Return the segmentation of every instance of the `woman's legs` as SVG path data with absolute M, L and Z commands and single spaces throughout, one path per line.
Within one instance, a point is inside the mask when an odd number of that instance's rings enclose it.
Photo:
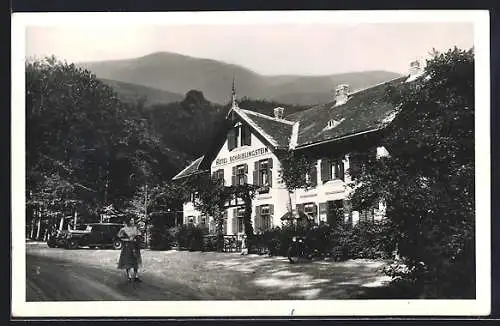
M 140 282 L 141 281 L 138 276 L 138 268 L 137 266 L 133 268 L 134 272 L 134 278 L 135 280 Z

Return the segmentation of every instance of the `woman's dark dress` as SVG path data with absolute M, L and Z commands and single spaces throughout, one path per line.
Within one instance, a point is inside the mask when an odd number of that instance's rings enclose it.
M 120 254 L 118 265 L 118 269 L 124 269 L 137 268 L 142 265 L 142 259 L 139 244 L 135 240 L 140 234 L 136 227 L 124 227 L 119 231 L 118 235 L 123 241 L 123 247 Z

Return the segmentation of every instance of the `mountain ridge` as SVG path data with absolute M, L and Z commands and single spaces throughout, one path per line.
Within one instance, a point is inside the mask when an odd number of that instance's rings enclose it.
M 93 72 L 98 78 L 139 85 L 165 91 L 176 94 L 186 94 L 189 90 L 196 89 L 202 91 L 209 101 L 220 104 L 228 103 L 230 99 L 232 81 L 235 76 L 237 96 L 250 98 L 283 102 L 287 104 L 310 105 L 320 104 L 332 99 L 335 87 L 339 84 L 350 84 L 352 91 L 401 76 L 399 73 L 380 70 L 321 75 L 296 75 L 292 74 L 272 75 L 263 75 L 243 66 L 207 58 L 201 58 L 170 52 L 155 52 L 143 56 L 127 59 L 81 62 L 76 64 Z

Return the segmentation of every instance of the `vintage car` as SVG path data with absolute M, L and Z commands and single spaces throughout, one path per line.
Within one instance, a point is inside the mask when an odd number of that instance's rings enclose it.
M 91 248 L 107 248 L 111 247 L 118 250 L 122 248 L 122 243 L 118 236 L 118 232 L 123 226 L 122 224 L 114 223 L 91 223 L 85 225 L 85 229 L 70 230 L 67 235 L 65 242 L 65 247 L 68 249 L 73 249 L 87 246 Z
M 122 241 L 118 236 L 118 232 L 123 226 L 122 224 L 114 223 L 88 223 L 90 224 L 85 224 L 83 230 L 81 227 L 76 230 L 70 230 L 67 235 L 65 242 L 65 248 L 70 249 L 74 249 L 79 247 L 100 248 L 112 248 L 118 250 L 122 248 Z M 144 238 L 141 236 L 138 240 L 141 248 L 145 248 Z
M 67 238 L 67 234 L 70 232 L 67 230 L 58 230 L 53 233 L 47 241 L 47 245 L 51 248 L 56 248 L 65 247 L 66 240 Z

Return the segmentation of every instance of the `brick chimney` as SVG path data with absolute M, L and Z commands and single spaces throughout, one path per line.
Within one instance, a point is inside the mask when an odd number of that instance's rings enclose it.
M 342 85 L 338 85 L 335 92 L 335 106 L 338 106 L 346 103 L 348 99 L 349 93 L 349 85 L 345 84 L 340 84 Z
M 275 118 L 278 119 L 283 119 L 284 109 L 283 107 L 277 107 L 273 109 L 274 115 Z

